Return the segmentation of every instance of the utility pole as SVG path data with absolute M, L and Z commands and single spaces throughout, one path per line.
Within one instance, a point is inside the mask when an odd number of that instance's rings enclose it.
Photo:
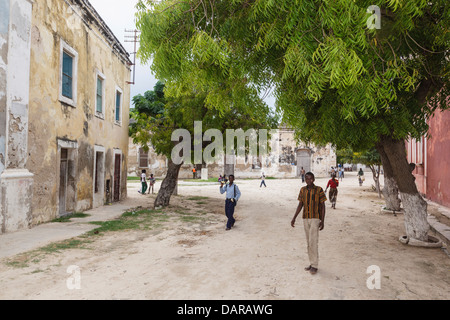
M 124 29 L 126 30 L 124 31 L 130 35 L 128 35 L 123 36 L 125 37 L 124 42 L 133 42 L 134 44 L 134 52 L 131 53 L 134 55 L 133 68 L 133 80 L 132 82 L 128 81 L 126 82 L 129 84 L 135 85 L 135 77 L 136 61 L 137 47 L 137 43 L 140 42 L 140 31 L 136 30 L 137 29 L 131 30 Z

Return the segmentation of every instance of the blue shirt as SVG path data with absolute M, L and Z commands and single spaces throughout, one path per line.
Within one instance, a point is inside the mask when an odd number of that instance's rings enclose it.
M 240 198 L 241 194 L 241 193 L 237 185 L 233 183 L 231 186 L 227 184 L 222 187 L 220 187 L 220 193 L 222 194 L 226 192 L 226 198 L 229 199 L 233 198 L 237 201 Z M 236 193 L 236 197 L 235 195 Z

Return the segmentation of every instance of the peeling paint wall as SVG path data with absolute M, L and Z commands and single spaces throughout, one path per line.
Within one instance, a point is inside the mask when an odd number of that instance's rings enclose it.
M 129 59 L 124 50 L 95 11 L 87 1 L 40 0 L 34 2 L 31 35 L 31 70 L 27 167 L 34 175 L 32 224 L 48 221 L 60 215 L 65 200 L 65 211 L 82 211 L 114 200 L 114 154 L 120 153 L 120 182 L 119 199 L 124 199 L 127 194 L 126 189 L 130 90 L 127 83 L 130 79 Z M 60 92 L 61 82 L 61 62 L 62 48 L 65 44 L 77 53 L 76 74 L 76 88 L 74 92 L 74 105 L 66 104 L 61 98 Z M 104 109 L 102 115 L 96 114 L 96 94 L 97 76 L 100 72 L 104 77 Z M 121 122 L 115 122 L 116 93 L 118 87 L 122 94 Z M 96 155 L 99 149 L 102 153 L 102 167 L 96 167 Z M 98 175 L 100 190 L 96 190 L 95 183 L 96 168 L 102 172 Z M 65 185 L 65 196 L 60 190 Z M 63 157 L 67 149 L 67 160 Z M 62 162 L 67 168 L 64 172 Z
M 6 149 L 6 131 L 7 87 L 7 82 L 8 50 L 9 22 L 9 5 L 10 0 L 0 0 L 0 172 L 2 172 L 5 167 Z
M 30 1 L 24 0 L 0 0 L 0 144 L 0 233 L 9 232 L 28 227 L 31 220 L 31 207 L 33 175 L 26 169 L 29 95 L 30 61 L 30 37 L 32 5 Z

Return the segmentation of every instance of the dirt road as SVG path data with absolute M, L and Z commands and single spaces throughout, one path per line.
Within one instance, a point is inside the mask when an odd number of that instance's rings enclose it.
M 319 273 L 312 275 L 302 269 L 309 264 L 306 251 L 304 231 L 300 217 L 295 228 L 289 226 L 297 205 L 297 196 L 302 182 L 298 180 L 266 180 L 267 188 L 259 188 L 259 180 L 236 180 L 243 194 L 236 209 L 237 222 L 232 230 L 225 232 L 224 195 L 220 195 L 218 184 L 184 182 L 179 187 L 179 196 L 172 198 L 172 213 L 166 213 L 167 218 L 153 229 L 110 232 L 96 238 L 83 249 L 67 249 L 57 253 L 42 255 L 22 267 L 0 262 L 0 299 L 280 299 L 450 299 L 450 259 L 443 250 L 413 247 L 401 244 L 397 239 L 404 233 L 403 216 L 380 213 L 382 203 L 375 192 L 368 191 L 370 181 L 366 180 L 365 186 L 359 187 L 355 176 L 349 176 L 340 184 L 336 210 L 331 209 L 328 203 L 324 230 L 320 232 L 319 249 Z M 128 200 L 142 206 L 152 203 L 153 196 L 143 196 L 137 193 L 138 184 L 130 184 Z M 377 274 L 380 280 L 380 288 L 369 289 L 367 283 L 374 284 Z M 191 219 L 171 219 L 191 213 L 197 215 Z M 317 179 L 316 184 L 325 187 L 327 179 Z M 380 273 L 368 273 L 369 266 L 374 266 Z

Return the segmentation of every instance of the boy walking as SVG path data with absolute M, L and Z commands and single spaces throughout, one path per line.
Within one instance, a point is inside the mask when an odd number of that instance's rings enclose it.
M 144 194 L 145 194 L 146 191 L 148 187 L 146 180 L 146 170 L 144 170 L 146 169 L 142 170 L 141 177 L 140 181 L 141 181 L 142 188 L 141 193 Z
M 312 274 L 316 274 L 318 270 L 318 259 L 319 261 L 318 246 L 319 230 L 323 230 L 324 226 L 325 212 L 325 202 L 327 199 L 325 194 L 322 188 L 314 185 L 315 178 L 313 173 L 309 172 L 305 174 L 306 186 L 301 188 L 298 198 L 299 203 L 294 216 L 291 222 L 291 226 L 295 227 L 295 220 L 303 207 L 303 219 L 304 227 L 307 243 L 307 248 L 310 264 L 310 265 L 304 269 Z
M 338 191 L 337 188 L 339 186 L 339 182 L 336 178 L 335 174 L 332 174 L 332 178 L 329 180 L 325 190 L 325 194 L 327 192 L 328 188 L 329 187 L 330 187 L 329 196 L 330 201 L 332 205 L 332 208 L 335 209 Z
M 234 183 L 234 175 L 229 175 L 229 184 L 224 185 L 224 181 L 221 181 L 220 192 L 222 194 L 226 192 L 225 211 L 227 218 L 228 218 L 226 226 L 226 231 L 230 230 L 234 226 L 235 220 L 233 216 L 235 207 L 241 195 L 239 188 Z
M 266 188 L 265 180 L 265 177 L 264 172 L 263 172 L 260 178 L 261 179 L 260 188 L 261 188 L 263 184 Z

